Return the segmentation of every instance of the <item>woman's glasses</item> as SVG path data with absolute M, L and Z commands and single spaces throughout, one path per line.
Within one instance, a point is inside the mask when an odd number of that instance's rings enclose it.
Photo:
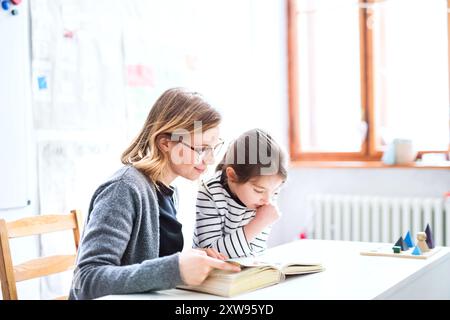
M 218 144 L 213 147 L 209 146 L 192 146 L 182 141 L 178 142 L 189 148 L 195 152 L 196 152 L 200 159 L 204 157 L 208 154 L 212 154 L 214 157 L 218 155 L 219 154 L 221 149 L 224 144 L 224 141 L 220 139 Z

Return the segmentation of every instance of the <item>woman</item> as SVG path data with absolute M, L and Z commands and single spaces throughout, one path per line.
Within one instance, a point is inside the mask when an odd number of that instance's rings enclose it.
M 221 120 L 220 115 L 196 93 L 191 93 L 178 87 L 164 92 L 151 109 L 143 128 L 137 137 L 122 155 L 123 167 L 97 189 L 92 198 L 81 244 L 78 251 L 77 264 L 70 294 L 70 299 L 90 299 L 111 294 L 125 294 L 173 288 L 180 284 L 199 285 L 213 268 L 234 271 L 240 271 L 237 267 L 223 261 L 224 257 L 212 249 L 205 251 L 191 249 L 180 253 L 183 247 L 182 225 L 176 220 L 176 190 L 170 185 L 175 178 L 179 176 L 192 180 L 197 179 L 214 160 L 214 152 L 220 147 L 218 126 Z

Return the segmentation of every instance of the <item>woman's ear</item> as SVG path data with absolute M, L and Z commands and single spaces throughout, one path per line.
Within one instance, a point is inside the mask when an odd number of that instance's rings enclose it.
M 234 183 L 238 182 L 238 178 L 236 173 L 234 169 L 231 167 L 227 167 L 226 169 L 226 173 L 228 181 L 234 182 Z
M 159 149 L 164 152 L 169 152 L 170 150 L 170 142 L 171 142 L 170 138 L 166 135 L 161 135 L 157 137 L 157 144 Z

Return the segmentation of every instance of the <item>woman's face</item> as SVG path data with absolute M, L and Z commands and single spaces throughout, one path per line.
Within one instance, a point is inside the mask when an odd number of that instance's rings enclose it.
M 190 180 L 195 180 L 199 178 L 201 174 L 205 172 L 209 164 L 214 164 L 215 160 L 214 155 L 212 150 L 220 143 L 219 134 L 219 127 L 214 127 L 203 132 L 199 132 L 183 136 L 182 142 L 172 142 L 170 145 L 170 168 L 175 175 L 183 177 Z

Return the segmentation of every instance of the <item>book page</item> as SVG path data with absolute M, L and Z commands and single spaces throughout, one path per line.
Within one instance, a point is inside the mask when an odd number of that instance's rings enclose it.
M 256 257 L 259 261 L 266 262 L 276 266 L 286 275 L 303 274 L 308 273 L 319 272 L 324 270 L 319 256 L 312 256 L 310 255 L 306 256 L 303 254 L 296 252 L 274 251 L 269 251 L 264 254 L 260 256 Z
M 241 266 L 246 267 L 254 267 L 275 266 L 280 265 L 277 263 L 272 261 L 272 262 L 261 260 L 256 257 L 244 257 L 242 258 L 235 258 L 226 260 L 226 262 L 227 262 Z
M 303 268 L 306 270 L 318 269 L 317 268 L 322 265 L 320 261 L 298 257 L 287 256 L 282 254 L 267 253 L 253 257 L 249 257 L 229 259 L 228 258 L 227 262 L 234 263 L 246 267 L 260 267 L 269 266 L 281 270 L 291 267 L 290 269 L 295 266 L 296 269 Z

